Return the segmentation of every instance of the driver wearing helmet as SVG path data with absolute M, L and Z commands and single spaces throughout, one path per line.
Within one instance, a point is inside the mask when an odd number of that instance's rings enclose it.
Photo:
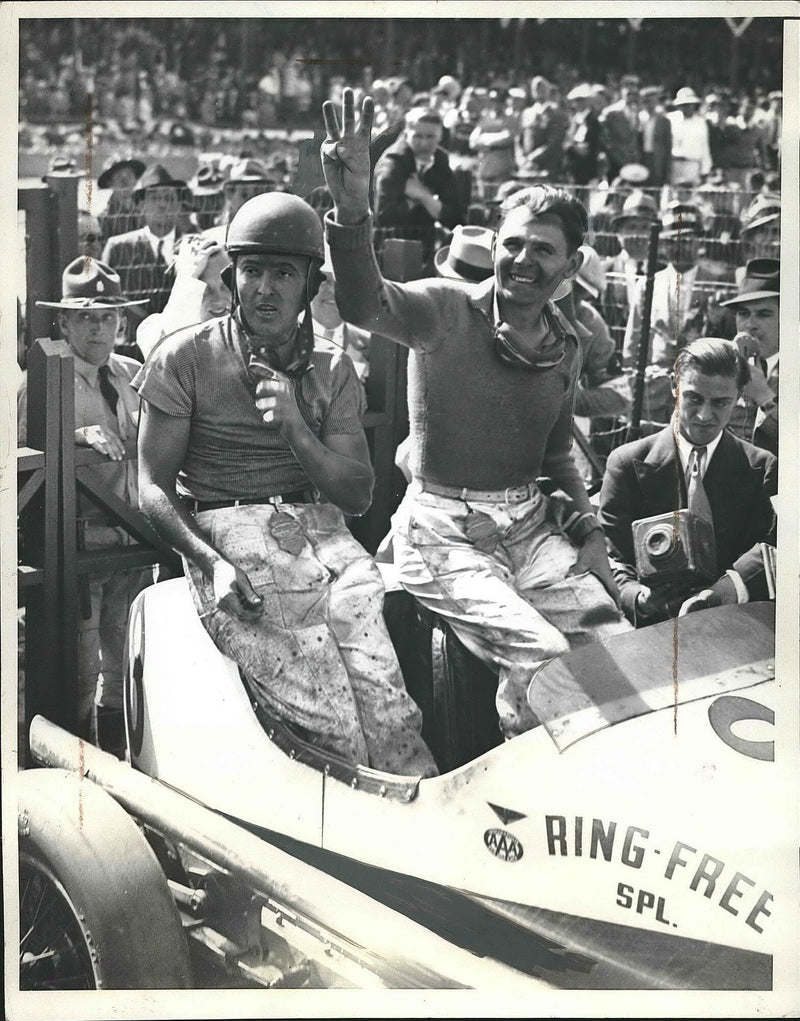
M 321 222 L 312 208 L 293 194 L 267 193 L 246 201 L 229 225 L 226 248 L 232 264 L 224 273 L 232 295 L 231 312 L 166 336 L 154 349 L 133 383 L 142 399 L 139 439 L 140 507 L 157 532 L 181 554 L 197 613 L 219 649 L 237 661 L 251 696 L 265 712 L 320 749 L 352 762 L 404 775 L 434 775 L 437 767 L 421 737 L 421 714 L 408 695 L 382 617 L 383 586 L 377 566 L 347 530 L 343 513 L 359 515 L 370 506 L 374 478 L 362 422 L 364 395 L 351 362 L 344 353 L 314 351 L 310 304 L 320 283 L 324 254 Z

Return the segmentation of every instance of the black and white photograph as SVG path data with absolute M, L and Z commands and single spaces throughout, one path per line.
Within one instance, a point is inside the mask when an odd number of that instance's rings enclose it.
M 800 414 L 798 321 L 800 4 L 794 3 L 443 3 L 6 3 L 1 10 L 4 286 L 0 290 L 3 864 L 6 1016 L 14 1021 L 97 1018 L 400 1017 L 800 1017 Z

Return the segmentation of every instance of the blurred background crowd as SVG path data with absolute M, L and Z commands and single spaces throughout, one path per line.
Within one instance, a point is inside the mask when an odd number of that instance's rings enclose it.
M 169 296 L 171 278 L 125 262 L 128 249 L 109 240 L 144 227 L 167 240 L 166 254 L 151 241 L 153 257 L 171 263 L 182 236 L 224 226 L 245 199 L 264 190 L 290 190 L 306 198 L 323 214 L 329 206 L 319 162 L 323 100 L 338 100 L 345 85 L 375 98 L 373 164 L 379 168 L 375 242 L 379 258 L 386 238 L 419 239 L 423 245 L 423 273 L 434 273 L 436 253 L 451 246 L 454 228 L 493 228 L 502 199 L 524 185 L 540 182 L 567 186 L 577 193 L 591 213 L 588 242 L 596 255 L 586 297 L 602 317 L 615 348 L 610 364 L 620 369 L 635 362 L 633 306 L 640 305 L 650 226 L 679 214 L 683 246 L 678 258 L 664 237 L 656 265 L 694 274 L 675 345 L 708 331 L 731 337 L 736 325 L 719 308 L 737 289 L 750 259 L 780 257 L 780 211 L 782 22 L 772 18 L 623 19 L 25 19 L 20 24 L 20 179 L 56 174 L 78 175 L 80 252 L 114 259 L 126 290 L 149 299 L 148 312 L 161 312 Z M 432 118 L 439 150 L 449 168 L 447 209 L 426 218 L 422 200 L 405 191 L 405 204 L 420 213 L 395 219 L 385 152 L 396 153 L 421 111 Z M 166 196 L 166 209 L 155 209 L 156 192 Z M 125 340 L 133 351 L 136 322 Z

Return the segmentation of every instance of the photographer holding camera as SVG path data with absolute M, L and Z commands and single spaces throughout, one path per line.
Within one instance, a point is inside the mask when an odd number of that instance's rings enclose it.
M 772 454 L 733 435 L 726 427 L 740 394 L 750 379 L 750 369 L 734 343 L 716 338 L 701 338 L 685 346 L 676 359 L 671 379 L 676 405 L 670 424 L 658 433 L 617 448 L 609 457 L 600 497 L 599 516 L 609 544 L 611 566 L 620 591 L 623 611 L 639 627 L 703 607 L 772 597 L 771 547 L 775 544 L 776 521 L 771 499 L 777 492 L 777 460 Z

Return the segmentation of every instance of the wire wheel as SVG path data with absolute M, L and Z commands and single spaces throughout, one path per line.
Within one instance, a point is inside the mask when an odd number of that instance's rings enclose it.
M 21 855 L 19 866 L 19 916 L 20 926 L 19 981 L 21 990 L 84 990 L 97 988 L 90 933 L 86 930 L 74 906 L 60 882 L 44 864 L 27 855 Z

